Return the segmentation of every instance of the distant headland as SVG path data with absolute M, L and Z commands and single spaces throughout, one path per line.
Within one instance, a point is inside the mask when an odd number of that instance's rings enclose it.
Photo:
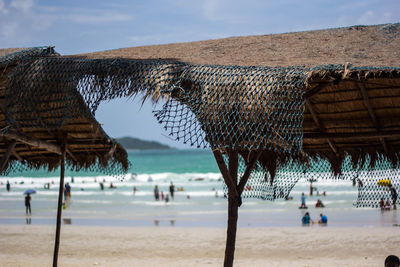
M 125 149 L 132 150 L 145 150 L 158 149 L 156 150 L 165 149 L 174 149 L 166 145 L 162 144 L 155 141 L 147 141 L 136 138 L 130 137 L 122 137 L 120 138 L 116 138 L 116 141 L 122 145 Z

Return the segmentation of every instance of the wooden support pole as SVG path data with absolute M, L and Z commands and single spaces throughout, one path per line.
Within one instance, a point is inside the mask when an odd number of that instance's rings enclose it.
M 228 163 L 229 172 L 229 176 L 231 176 L 226 178 L 231 180 L 231 184 L 234 185 L 235 193 L 228 192 L 228 218 L 226 246 L 225 250 L 224 267 L 232 267 L 233 265 L 235 248 L 237 227 L 238 213 L 238 209 L 241 204 L 240 195 L 237 189 L 237 184 L 238 176 L 237 178 L 238 170 L 238 150 L 230 150 L 228 153 L 229 165 Z
M 238 184 L 237 185 L 238 177 L 238 159 L 239 154 L 237 150 L 230 150 L 228 153 L 228 169 L 223 159 L 222 154 L 218 149 L 213 152 L 217 163 L 228 189 L 228 211 L 227 234 L 224 263 L 224 267 L 232 267 L 233 265 L 236 239 L 238 215 L 238 209 L 241 204 L 241 194 L 246 183 L 262 152 L 260 151 L 253 154 L 250 161 L 247 165 L 246 169 Z
M 243 175 L 240 180 L 238 187 L 238 194 L 241 195 L 241 193 L 242 193 L 251 173 L 255 166 L 258 160 L 262 153 L 261 151 L 257 151 L 252 155 L 249 163 L 247 164 L 246 169 Z
M 14 150 L 15 146 L 17 141 L 16 140 L 12 140 L 14 141 L 8 146 L 7 150 L 4 155 L 0 161 L 0 172 L 1 174 L 4 170 L 11 155 Z
M 225 182 L 228 188 L 228 193 L 230 193 L 232 197 L 235 197 L 235 199 L 238 195 L 236 188 L 236 185 L 234 184 L 233 183 L 228 170 L 223 159 L 222 154 L 219 150 L 214 150 L 213 153 L 216 160 L 218 166 Z
M 238 151 L 236 150 L 230 150 L 229 153 L 228 158 L 229 156 L 229 163 L 228 167 L 229 169 L 230 179 L 232 180 L 232 184 L 236 187 L 237 187 L 238 166 Z M 238 191 L 238 196 L 240 196 L 239 192 Z
M 31 146 L 46 150 L 55 153 L 59 155 L 61 155 L 61 148 L 57 145 L 40 140 L 18 132 L 14 130 L 10 130 L 5 133 L 0 133 L 0 135 L 1 135 L 8 138 L 13 139 Z
M 64 186 L 65 166 L 65 162 L 66 152 L 65 145 L 64 143 L 61 147 L 61 155 L 60 159 L 61 169 L 60 174 L 59 193 L 58 197 L 57 218 L 57 222 L 56 229 L 55 242 L 53 258 L 53 267 L 57 267 L 58 257 L 59 246 L 60 236 L 61 225 L 62 207 L 63 196 Z
M 223 159 L 222 154 L 219 150 L 215 150 L 213 153 L 221 173 L 228 188 L 228 211 L 227 234 L 224 263 L 224 267 L 232 267 L 233 265 L 235 246 L 237 226 L 238 212 L 239 203 L 238 202 L 239 195 L 238 195 L 236 182 L 237 180 L 238 156 L 238 151 L 229 151 L 228 156 L 229 157 L 228 170 L 224 160 Z M 236 177 L 231 177 L 231 175 L 235 175 Z
M 236 236 L 237 229 L 238 211 L 238 207 L 239 207 L 237 198 L 229 197 L 228 198 L 228 216 L 227 235 L 225 253 L 224 263 L 224 267 L 232 267 L 233 265 L 235 248 Z

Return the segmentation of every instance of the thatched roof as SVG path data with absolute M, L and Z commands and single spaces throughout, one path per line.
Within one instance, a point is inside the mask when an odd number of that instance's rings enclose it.
M 14 53 L 27 49 L 25 48 L 4 48 L 0 49 L 0 57 L 5 57 L 3 56 L 9 55 L 13 53 Z
M 273 173 L 279 161 L 287 161 L 300 146 L 309 156 L 319 156 L 330 161 L 335 172 L 339 172 L 341 163 L 346 155 L 351 155 L 354 161 L 364 160 L 368 155 L 372 162 L 381 154 L 396 164 L 400 164 L 400 109 L 399 70 L 400 24 L 371 26 L 361 26 L 305 32 L 229 38 L 208 41 L 129 48 L 56 58 L 51 61 L 38 62 L 31 68 L 42 68 L 43 76 L 30 84 L 31 89 L 48 86 L 54 80 L 58 82 L 57 88 L 71 87 L 72 92 L 80 84 L 86 106 L 93 112 L 100 101 L 142 92 L 156 100 L 163 96 L 172 98 L 185 105 L 193 112 L 195 117 L 184 117 L 187 111 L 183 109 L 174 114 L 169 112 L 179 107 L 170 102 L 162 114 L 158 114 L 159 121 L 172 125 L 170 129 L 175 136 L 191 142 L 198 142 L 200 130 L 205 131 L 205 138 L 199 143 L 210 142 L 212 147 L 240 147 L 244 156 L 248 150 L 270 147 L 260 158 L 260 162 Z M 299 124 L 301 106 L 305 107 L 303 125 Z M 284 68 L 254 67 L 254 65 L 285 66 Z M 306 158 L 301 152 L 295 156 L 303 162 Z M 18 76 L 12 87 L 18 88 Z M 302 147 L 298 139 L 303 134 Z M 28 86 L 30 79 L 21 81 Z M 295 146 L 287 145 L 291 141 Z M 176 120 L 175 115 L 182 116 Z
M 312 66 L 328 64 L 343 64 L 349 62 L 356 66 L 395 66 L 400 67 L 400 24 L 387 24 L 372 26 L 355 26 L 343 28 L 278 34 L 236 37 L 213 40 L 171 44 L 133 47 L 84 54 L 80 55 L 89 58 L 118 58 L 141 59 L 175 59 L 179 61 L 197 64 L 256 66 L 288 66 L 301 65 Z
M 400 157 L 400 69 L 396 68 L 359 69 L 346 65 L 342 69 L 330 70 L 318 70 L 310 72 L 308 80 L 309 84 L 306 93 L 306 108 L 303 125 L 304 141 L 303 148 L 306 153 L 313 154 L 328 158 L 336 172 L 339 171 L 340 165 L 346 154 L 352 156 L 353 162 L 361 162 L 368 155 L 373 163 L 380 155 L 384 155 L 395 165 L 399 166 Z
M 397 165 L 400 161 L 400 71 L 400 24 L 371 25 L 291 33 L 226 38 L 222 39 L 183 43 L 134 47 L 90 53 L 77 56 L 94 59 L 114 58 L 137 59 L 167 59 L 195 64 L 239 65 L 244 66 L 290 66 L 303 65 L 309 69 L 306 85 L 306 106 L 303 128 L 304 135 L 303 150 L 310 155 L 328 158 L 336 172 L 340 172 L 340 165 L 346 154 L 350 154 L 354 161 L 364 160 L 367 155 L 374 161 L 379 155 L 384 155 Z M 266 161 L 278 155 L 269 153 L 264 156 L 266 165 L 271 165 Z M 333 66 L 326 64 L 343 64 Z
M 81 96 L 76 92 L 61 91 L 52 93 L 38 88 L 29 89 L 22 86 L 19 92 L 11 92 L 6 90 L 7 78 L 19 64 L 24 64 L 24 57 L 41 55 L 37 58 L 57 56 L 52 48 L 47 48 L 38 48 L 25 50 L 21 49 L 13 49 L 0 50 L 0 55 L 5 54 L 0 60 L 0 104 L 1 108 L 0 117 L 0 127 L 1 131 L 0 144 L 0 158 L 4 159 L 9 149 L 13 148 L 9 161 L 8 167 L 11 167 L 13 162 L 19 161 L 29 167 L 36 168 L 45 167 L 51 170 L 59 166 L 60 161 L 58 155 L 60 146 L 65 142 L 67 154 L 66 158 L 71 168 L 77 169 L 93 167 L 113 174 L 108 165 L 111 165 L 116 168 L 116 173 L 128 167 L 127 154 L 123 147 L 110 138 L 106 134 L 90 112 Z M 29 72 L 25 77 L 19 77 L 21 81 L 26 80 L 27 82 L 44 77 L 38 73 L 34 76 Z M 74 118 L 64 112 L 74 109 Z M 36 107 L 41 107 L 41 113 L 37 113 Z M 20 53 L 7 54 L 11 51 Z M 16 101 L 15 94 L 20 96 Z M 8 168 L 5 164 L 3 171 Z M 26 98 L 27 102 L 20 101 Z M 55 81 L 52 81 L 53 86 Z

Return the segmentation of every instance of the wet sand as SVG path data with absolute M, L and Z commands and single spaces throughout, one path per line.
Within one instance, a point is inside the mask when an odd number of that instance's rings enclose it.
M 59 266 L 222 266 L 224 253 L 226 229 L 222 228 L 190 228 L 168 227 L 98 227 L 63 225 L 62 229 L 59 256 Z M 383 266 L 384 259 L 390 254 L 400 255 L 400 227 L 368 228 L 348 228 L 322 227 L 315 225 L 311 227 L 261 228 L 238 228 L 235 259 L 235 266 L 369 266 Z M 55 226 L 37 225 L 0 225 L 0 260 L 1 266 L 51 266 L 54 244 Z

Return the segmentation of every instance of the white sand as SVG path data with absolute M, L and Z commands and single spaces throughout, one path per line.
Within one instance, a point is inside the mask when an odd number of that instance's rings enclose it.
M 59 266 L 168 266 L 222 266 L 225 246 L 225 228 L 197 228 L 151 227 L 147 228 L 133 227 L 85 227 L 69 225 L 63 225 L 62 230 L 59 257 Z M 344 228 L 322 227 L 315 225 L 311 227 L 283 228 L 239 228 L 237 236 L 235 262 L 235 266 L 372 266 L 382 266 L 386 256 L 390 254 L 400 255 L 400 227 L 382 228 Z M 0 266 L 51 266 L 54 244 L 55 226 L 19 225 L 0 225 Z

